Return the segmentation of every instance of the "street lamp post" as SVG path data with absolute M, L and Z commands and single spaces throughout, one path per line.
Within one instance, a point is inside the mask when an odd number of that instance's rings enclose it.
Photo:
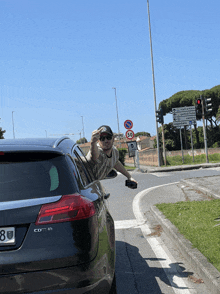
M 119 121 L 118 110 L 117 101 L 116 88 L 114 87 L 111 88 L 115 90 L 115 94 L 116 108 L 117 118 L 118 130 L 118 134 L 120 149 L 121 147 L 120 134 L 119 125 Z
M 82 118 L 83 132 L 83 140 L 85 144 L 85 140 L 84 127 L 83 116 L 81 116 Z
M 149 4 L 149 0 L 147 0 L 148 12 L 149 31 L 150 41 L 151 56 L 152 72 L 153 85 L 154 97 L 155 115 L 156 125 L 156 130 L 157 142 L 158 160 L 158 166 L 161 166 L 160 158 L 159 141 L 159 137 L 158 126 L 156 114 L 157 109 L 156 100 L 156 95 L 155 82 L 154 71 L 153 54 L 152 42 L 151 31 L 150 14 Z
M 12 118 L 13 132 L 13 137 L 15 140 L 15 136 L 14 125 L 14 120 L 13 115 L 14 111 L 12 111 Z

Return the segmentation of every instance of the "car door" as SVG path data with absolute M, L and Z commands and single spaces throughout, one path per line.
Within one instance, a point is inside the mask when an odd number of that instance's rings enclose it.
M 93 175 L 89 164 L 85 156 L 78 146 L 73 151 L 72 157 L 73 157 L 77 165 L 79 177 L 78 182 L 81 187 L 80 193 L 84 196 L 92 200 L 96 199 L 95 201 L 97 204 L 99 213 L 98 217 L 99 229 L 99 233 L 102 239 L 103 243 L 106 243 L 109 249 L 109 254 L 111 262 L 111 266 L 114 267 L 115 257 L 115 241 L 114 222 L 112 217 L 106 205 L 105 197 L 106 193 L 103 187 L 99 181 L 95 180 Z

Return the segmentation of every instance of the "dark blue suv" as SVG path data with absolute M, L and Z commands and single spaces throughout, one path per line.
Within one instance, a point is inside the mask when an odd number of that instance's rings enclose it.
M 107 196 L 100 182 L 94 179 L 88 162 L 79 147 L 66 136 L 59 139 L 46 138 L 42 139 L 18 139 L 10 140 L 4 139 L 0 140 L 0 293 L 94 293 L 116 293 L 115 282 L 115 245 L 114 222 L 106 206 L 105 200 Z

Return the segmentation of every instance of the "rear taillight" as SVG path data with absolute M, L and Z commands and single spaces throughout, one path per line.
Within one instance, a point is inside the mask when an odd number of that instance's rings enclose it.
M 42 205 L 42 206 L 35 224 L 38 225 L 45 224 L 49 224 L 63 222 L 71 221 L 89 218 L 95 214 L 95 208 L 93 202 L 78 194 L 73 194 L 69 195 L 65 195 L 58 201 L 54 203 L 46 204 Z

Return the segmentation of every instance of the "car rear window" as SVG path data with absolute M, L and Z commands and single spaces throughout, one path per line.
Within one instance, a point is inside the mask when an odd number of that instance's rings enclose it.
M 77 191 L 76 185 L 68 167 L 65 156 L 51 153 L 38 153 L 34 152 L 26 153 L 5 153 L 1 152 L 0 159 L 0 201 L 8 201 L 44 197 L 70 194 Z

